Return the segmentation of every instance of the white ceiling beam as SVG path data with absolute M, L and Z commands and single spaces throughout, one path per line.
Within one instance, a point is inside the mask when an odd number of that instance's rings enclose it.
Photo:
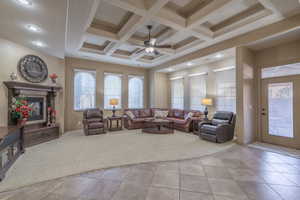
M 173 29 L 168 29 L 168 30 L 164 32 L 156 38 L 156 43 L 159 44 L 164 41 L 168 39 L 168 38 L 174 36 L 172 35 L 176 34 L 176 31 Z
M 140 25 L 145 23 L 146 19 L 146 18 L 139 16 L 135 14 L 134 15 L 130 17 L 130 18 L 127 22 L 121 29 L 118 33 L 118 37 L 120 38 L 120 41 L 125 41 L 127 40 L 136 32 Z
M 121 43 L 119 42 L 111 42 L 105 47 L 104 52 L 106 55 L 112 55 L 116 49 L 118 49 L 121 45 Z
M 225 34 L 230 32 L 235 31 L 238 29 L 241 29 L 248 25 L 250 25 L 265 17 L 270 16 L 272 13 L 272 11 L 267 9 L 263 9 L 251 15 L 236 22 L 226 26 L 225 27 L 221 29 L 216 31 L 215 34 L 216 37 L 221 36 Z
M 111 32 L 96 28 L 90 27 L 89 27 L 86 32 L 86 37 L 89 37 L 87 36 L 92 35 L 99 36 L 108 40 L 117 41 L 119 40 L 119 38 L 117 34 Z
M 121 44 L 126 41 L 137 31 L 140 26 L 145 25 L 145 24 L 149 19 L 151 16 L 156 14 L 169 0 L 159 0 L 152 4 L 148 10 L 147 10 L 145 15 L 141 16 L 135 14 L 132 16 L 130 18 L 117 34 L 119 38 L 119 42 L 114 44 L 111 48 L 107 53 L 107 55 L 111 55 L 114 51 L 118 49 Z M 140 0 L 131 0 L 129 1 L 133 1 L 136 3 Z M 145 5 L 144 3 L 143 1 L 143 5 Z M 138 5 L 140 5 L 141 4 L 136 4 Z M 128 1 L 127 1 L 128 3 L 130 2 Z
M 90 27 L 91 28 L 88 28 L 87 32 L 84 36 L 88 38 L 91 35 L 98 37 L 102 39 L 104 38 L 105 39 L 116 43 L 112 44 L 110 44 L 116 47 L 118 47 L 122 44 L 135 46 L 140 48 L 144 45 L 144 41 L 136 39 L 132 37 L 127 40 L 128 41 L 120 42 L 120 41 L 117 35 L 117 34 L 101 30 L 101 29 L 94 28 Z M 171 49 L 162 49 L 161 52 L 168 55 L 173 55 L 175 54 L 175 50 Z M 109 48 L 108 46 L 106 51 L 104 51 L 108 54 L 112 54 L 114 51 L 114 47 L 113 49 L 111 45 Z M 119 46 L 117 46 L 118 44 Z
M 132 53 L 134 54 L 129 57 L 133 60 L 136 60 L 143 57 L 145 54 L 146 56 L 146 52 L 145 51 L 141 51 L 138 53 Z
M 267 9 L 271 10 L 274 14 L 281 18 L 284 18 L 283 14 L 281 12 L 271 0 L 258 0 L 259 2 L 260 3 Z
M 187 26 L 188 28 L 192 28 L 196 27 L 205 22 L 207 18 L 211 15 L 216 14 L 215 12 L 219 9 L 223 7 L 230 2 L 234 0 L 213 0 L 212 2 L 207 5 L 203 8 L 197 11 L 187 19 Z
M 130 0 L 126 1 L 122 0 L 103 0 L 106 2 L 110 4 L 123 9 L 134 13 L 140 15 L 144 15 L 145 12 L 147 12 L 147 8 L 146 8 L 144 0 Z

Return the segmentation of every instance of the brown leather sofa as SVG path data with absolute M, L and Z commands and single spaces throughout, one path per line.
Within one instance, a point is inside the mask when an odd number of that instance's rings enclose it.
M 168 115 L 166 119 L 170 120 L 174 122 L 174 128 L 181 131 L 187 132 L 191 132 L 193 129 L 193 121 L 196 120 L 200 122 L 204 117 L 203 113 L 199 111 L 188 110 L 168 109 L 154 108 L 150 108 L 152 109 L 125 109 L 124 112 L 124 127 L 128 129 L 138 129 L 146 127 L 147 125 L 146 119 L 150 119 L 154 117 L 155 110 L 159 110 L 168 111 Z M 127 111 L 131 111 L 134 115 L 134 119 L 126 114 Z M 187 117 L 188 113 L 189 113 L 191 112 L 193 113 L 192 117 Z
M 212 120 L 204 122 L 200 122 L 199 125 L 199 136 L 203 139 L 209 140 L 215 142 L 220 143 L 232 140 L 234 136 L 234 130 L 235 126 L 236 116 L 233 112 L 221 111 L 219 111 L 214 114 Z
M 105 133 L 105 127 L 106 121 L 103 117 L 103 111 L 97 108 L 95 109 L 88 109 L 83 112 L 83 123 L 84 131 L 85 135 L 93 135 L 103 133 Z

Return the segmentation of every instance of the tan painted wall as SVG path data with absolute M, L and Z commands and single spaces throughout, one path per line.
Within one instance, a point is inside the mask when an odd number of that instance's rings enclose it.
M 154 107 L 163 108 L 168 108 L 170 104 L 169 105 L 170 99 L 170 93 L 169 89 L 170 87 L 169 80 L 167 74 L 163 73 L 156 73 L 155 82 L 155 103 Z
M 238 139 L 238 143 L 243 144 L 247 144 L 255 141 L 257 130 L 257 103 L 258 105 L 257 96 L 257 68 L 255 64 L 255 53 L 245 47 L 238 47 L 236 51 L 236 66 L 237 88 L 237 121 L 236 128 Z
M 182 76 L 183 76 L 185 80 L 184 83 L 185 92 L 184 101 L 185 109 L 189 109 L 190 107 L 190 103 L 189 84 L 189 74 L 207 72 L 208 74 L 206 77 L 206 87 L 207 97 L 211 97 L 211 98 L 215 99 L 216 95 L 216 89 L 217 85 L 216 78 L 216 74 L 213 70 L 221 68 L 235 65 L 235 58 L 231 58 L 219 62 L 211 63 L 209 64 L 196 66 L 188 69 L 184 70 L 177 71 L 169 74 L 169 83 L 171 77 Z M 232 73 L 227 73 L 228 77 L 224 77 L 224 80 L 234 80 L 235 78 L 235 70 L 232 70 Z M 215 111 L 215 106 L 211 106 L 213 107 L 209 107 L 209 116 L 210 118 Z
M 63 88 L 56 98 L 57 112 L 57 120 L 61 126 L 61 131 L 64 130 L 64 101 L 65 65 L 64 60 L 54 57 L 45 55 L 37 51 L 35 51 L 7 40 L 0 38 L 0 59 L 1 63 L 0 78 L 1 83 L 0 90 L 0 103 L 1 101 L 0 110 L 0 126 L 7 126 L 7 114 L 8 110 L 7 99 L 7 88 L 4 86 L 3 81 L 10 80 L 9 75 L 13 72 L 17 73 L 17 65 L 19 60 L 24 56 L 30 54 L 36 55 L 42 58 L 48 66 L 48 70 L 49 74 L 50 74 L 55 72 L 58 76 L 58 82 Z M 19 81 L 24 81 L 19 74 L 18 73 Z M 51 80 L 46 80 L 46 82 L 41 84 L 49 84 Z
M 300 62 L 300 40 L 296 40 L 298 41 L 295 41 L 269 48 L 258 51 L 255 52 L 257 66 L 261 68 L 267 67 L 278 66 L 287 64 L 296 63 Z
M 74 130 L 82 128 L 82 111 L 74 111 L 73 107 L 73 75 L 74 69 L 83 69 L 96 70 L 96 77 L 97 81 L 96 86 L 96 106 L 103 109 L 104 89 L 104 72 L 118 73 L 123 74 L 122 92 L 122 108 L 128 108 L 128 75 L 139 75 L 144 76 L 144 106 L 148 108 L 148 88 L 149 90 L 148 81 L 148 70 L 141 68 L 136 68 L 122 65 L 92 61 L 82 59 L 70 58 L 66 58 L 66 101 L 67 102 L 65 109 L 65 122 L 67 131 Z M 105 115 L 111 115 L 111 111 L 104 111 Z M 120 110 L 117 114 L 120 114 Z

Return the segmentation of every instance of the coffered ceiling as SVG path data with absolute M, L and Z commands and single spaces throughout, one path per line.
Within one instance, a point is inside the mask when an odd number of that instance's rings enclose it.
M 76 50 L 72 49 L 67 53 L 73 56 L 85 57 L 93 59 L 132 65 L 146 67 L 152 67 L 194 51 L 244 33 L 281 20 L 289 15 L 299 12 L 300 8 L 300 3 L 296 0 L 192 0 L 95 0 L 93 4 L 94 8 L 91 12 L 84 33 Z M 165 48 L 157 49 L 158 54 L 148 53 L 142 51 L 144 42 L 148 36 L 147 24 L 153 26 L 152 35 L 156 40 L 159 45 L 171 44 L 171 48 Z
M 261 38 L 271 34 L 277 34 L 279 29 L 283 32 L 295 28 L 300 28 L 300 14 L 300 4 L 298 0 L 50 0 L 0 0 L 0 37 L 7 39 L 54 56 L 62 58 L 68 56 L 121 64 L 159 69 L 172 66 L 201 57 L 205 49 L 209 49 L 210 54 L 226 48 L 218 49 L 218 44 L 223 44 L 236 38 L 231 45 L 222 45 L 231 48 L 236 46 L 248 44 L 250 39 L 245 42 L 245 33 L 254 35 L 253 31 L 272 24 L 277 27 L 270 28 L 268 34 L 258 32 Z M 144 43 L 148 35 L 147 25 L 153 25 L 152 35 L 156 40 L 157 45 L 171 45 L 171 48 L 159 48 L 157 54 L 142 52 Z M 30 30 L 30 25 L 35 25 L 40 31 Z M 291 18 L 291 14 L 299 17 Z M 24 2 L 30 2 L 27 7 Z M 283 24 L 277 21 L 285 21 Z

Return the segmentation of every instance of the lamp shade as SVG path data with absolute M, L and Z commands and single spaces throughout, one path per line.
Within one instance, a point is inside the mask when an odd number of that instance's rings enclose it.
M 212 106 L 213 105 L 213 101 L 212 98 L 203 98 L 201 102 L 202 104 L 203 105 L 208 106 Z
M 109 103 L 110 105 L 115 106 L 119 104 L 119 100 L 115 98 L 111 99 L 110 98 Z

